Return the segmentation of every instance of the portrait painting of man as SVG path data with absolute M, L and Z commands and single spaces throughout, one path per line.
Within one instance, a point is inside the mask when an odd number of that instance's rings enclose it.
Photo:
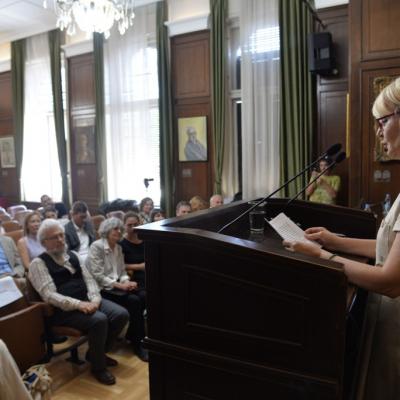
M 4 168 L 15 168 L 16 166 L 15 154 L 14 143 L 14 138 L 12 137 L 3 137 L 5 138 L 0 138 L 0 153 L 1 167 Z
M 179 161 L 207 161 L 207 131 L 206 116 L 202 117 L 180 118 L 178 120 L 179 151 Z
M 76 133 L 75 139 L 76 159 L 76 163 L 81 164 L 90 164 L 95 163 L 94 135 L 94 127 L 89 126 L 87 127 L 78 127 Z

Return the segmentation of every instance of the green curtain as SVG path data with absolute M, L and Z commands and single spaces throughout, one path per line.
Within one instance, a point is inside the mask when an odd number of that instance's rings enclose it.
M 53 106 L 55 127 L 59 162 L 60 169 L 62 180 L 62 200 L 68 209 L 69 208 L 68 177 L 67 148 L 65 137 L 64 118 L 64 114 L 62 94 L 61 61 L 61 31 L 57 29 L 48 32 L 48 36 L 50 55 L 51 74 L 52 82 Z
M 14 137 L 15 145 L 16 167 L 17 177 L 19 185 L 20 201 L 21 199 L 21 171 L 23 156 L 23 137 L 24 115 L 24 80 L 25 58 L 25 49 L 26 43 L 25 38 L 17 41 L 12 42 L 11 47 L 12 81 L 12 98 L 14 114 Z
M 104 37 L 103 34 L 95 33 L 93 34 L 94 52 L 94 68 L 95 90 L 95 126 L 96 148 L 96 159 L 99 193 L 99 197 L 100 204 L 108 199 L 107 192 L 107 170 L 105 128 L 105 114 L 104 91 L 104 69 L 103 46 Z
M 170 74 L 169 51 L 169 39 L 167 29 L 164 23 L 167 19 L 167 6 L 165 1 L 159 1 L 157 4 L 157 41 L 158 63 L 159 101 L 160 151 L 160 170 L 161 192 L 161 206 L 166 212 L 168 216 L 174 216 L 174 191 L 173 158 L 173 144 L 172 111 L 171 89 Z
M 311 159 L 313 128 L 313 78 L 308 69 L 307 35 L 313 31 L 313 19 L 310 10 L 302 0 L 280 0 L 280 35 L 281 57 L 281 89 L 280 100 L 281 104 L 280 135 L 281 181 L 284 182 L 293 176 L 306 165 Z M 304 187 L 308 180 L 306 175 L 299 178 L 288 187 L 284 194 L 289 197 L 294 195 Z M 310 5 L 315 6 L 311 0 Z
M 223 161 L 224 151 L 225 119 L 226 91 L 226 25 L 225 27 L 227 8 L 227 0 L 210 0 L 211 18 L 211 63 L 212 85 L 212 104 L 213 116 L 212 125 L 213 129 L 215 178 L 215 182 L 214 193 L 221 194 Z

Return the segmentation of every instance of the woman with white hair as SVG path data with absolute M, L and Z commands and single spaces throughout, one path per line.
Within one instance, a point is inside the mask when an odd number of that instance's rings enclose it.
M 116 303 L 126 308 L 130 315 L 130 323 L 125 337 L 131 342 L 135 353 L 142 361 L 148 361 L 148 356 L 147 352 L 142 345 L 142 340 L 144 337 L 144 323 L 142 302 L 136 292 L 138 283 L 130 281 L 129 277 L 126 272 L 123 253 L 121 247 L 118 242 L 122 239 L 123 224 L 121 220 L 117 218 L 110 218 L 103 221 L 99 228 L 100 239 L 92 243 L 86 262 L 86 266 L 97 282 L 100 288 L 103 297 Z

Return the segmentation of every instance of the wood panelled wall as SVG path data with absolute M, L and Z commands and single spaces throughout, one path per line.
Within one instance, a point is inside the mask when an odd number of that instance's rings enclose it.
M 400 76 L 400 2 L 396 0 L 351 0 L 350 5 L 350 26 L 351 48 L 350 54 L 351 74 L 350 96 L 351 114 L 350 124 L 351 128 L 350 200 L 352 205 L 356 205 L 362 197 L 374 204 L 383 201 L 385 193 L 390 193 L 394 199 L 398 193 L 398 183 L 400 179 L 400 165 L 398 161 L 384 162 L 375 161 L 375 136 L 374 121 L 370 111 L 375 97 L 374 90 L 374 84 L 377 78 Z M 384 171 L 388 171 L 390 175 L 390 181 L 382 181 L 379 177 Z
M 0 137 L 7 137 L 14 136 L 13 112 L 12 99 L 12 90 L 11 71 L 0 73 Z M 5 206 L 18 202 L 19 194 L 19 186 L 17 182 L 17 177 L 16 168 L 1 168 L 0 164 L 0 197 L 5 200 Z
M 346 144 L 346 102 L 348 90 L 348 51 L 349 47 L 348 42 L 348 7 L 346 6 L 335 7 L 321 10 L 318 14 L 320 18 L 326 26 L 325 30 L 331 32 L 334 48 L 334 52 L 338 74 L 333 76 L 328 77 L 318 76 L 317 81 L 317 150 L 317 154 L 320 154 L 333 144 L 338 143 L 342 144 L 344 151 Z M 348 201 L 348 179 L 349 161 L 347 159 L 336 167 L 333 173 L 341 176 L 341 188 L 339 192 L 337 202 L 341 205 L 347 205 Z
M 71 168 L 72 194 L 73 200 L 81 200 L 86 202 L 92 211 L 98 208 L 99 202 L 99 194 L 96 164 L 94 136 L 95 114 L 95 96 L 94 73 L 94 61 L 93 52 L 70 58 L 68 66 L 69 98 L 69 109 Z M 78 153 L 78 147 L 82 145 L 79 137 L 86 135 L 88 142 L 89 149 L 94 155 L 93 159 L 91 156 L 86 159 L 81 159 L 77 157 Z
M 205 199 L 211 197 L 213 186 L 213 175 L 211 121 L 211 93 L 210 70 L 210 39 L 209 30 L 172 37 L 171 43 L 172 85 L 173 92 L 174 118 L 175 173 L 176 187 L 174 198 L 175 204 L 181 200 L 188 200 L 195 195 L 199 195 Z M 179 152 L 178 129 L 178 118 L 196 117 L 199 116 L 207 116 L 208 161 L 184 162 L 179 162 L 178 156 Z

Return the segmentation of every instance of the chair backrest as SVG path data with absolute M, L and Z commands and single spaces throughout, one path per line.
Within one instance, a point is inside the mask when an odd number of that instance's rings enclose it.
M 112 217 L 118 218 L 122 221 L 123 221 L 125 213 L 123 211 L 119 210 L 117 211 L 112 211 L 108 213 L 107 214 L 107 218 L 111 218 Z
M 0 214 L 0 221 L 4 222 L 5 221 L 10 221 L 11 219 L 11 217 L 7 214 Z
M 24 235 L 24 233 L 22 229 L 17 230 L 8 232 L 5 233 L 5 236 L 9 236 L 10 237 L 14 240 L 15 244 L 17 244 L 20 238 L 21 239 Z
M 20 230 L 21 228 L 20 224 L 16 221 L 6 221 L 2 223 L 2 228 L 3 226 L 5 233 L 17 230 Z
M 22 226 L 23 226 L 26 215 L 27 215 L 33 212 L 33 210 L 20 210 L 22 211 L 17 211 L 14 216 L 14 220 L 15 220 Z
M 27 207 L 24 205 L 13 205 L 15 206 L 8 207 L 7 212 L 12 216 L 10 217 L 14 217 L 15 213 L 19 211 L 23 211 L 27 210 Z
M 44 333 L 45 335 L 43 308 L 40 304 L 30 305 L 24 296 L 18 300 L 4 307 L 0 308 L 0 337 L 6 344 L 10 352 L 14 358 L 21 372 L 23 372 L 29 367 L 42 361 L 46 353 L 46 349 L 44 341 Z

